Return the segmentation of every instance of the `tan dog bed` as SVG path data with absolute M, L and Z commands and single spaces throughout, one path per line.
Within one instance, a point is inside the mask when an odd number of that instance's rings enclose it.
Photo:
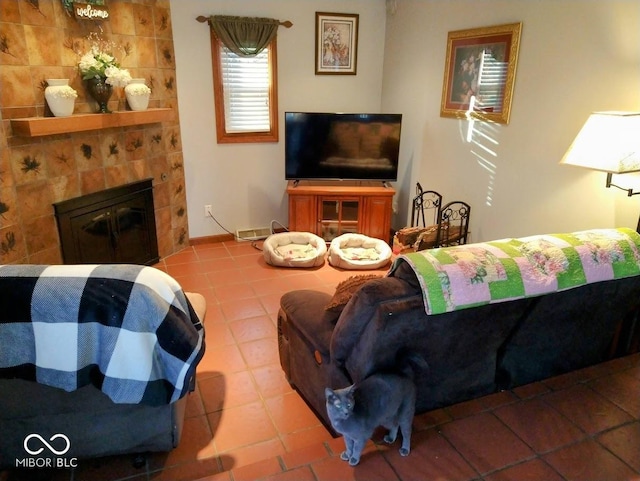
M 390 246 L 382 240 L 355 233 L 347 233 L 333 239 L 329 248 L 329 263 L 333 266 L 348 269 L 358 270 L 375 269 L 383 267 L 389 263 L 392 253 Z
M 326 242 L 321 237 L 309 232 L 283 232 L 270 235 L 264 242 L 263 247 L 263 256 L 267 264 L 283 267 L 300 267 L 304 268 L 321 266 L 324 262 L 324 257 L 327 251 Z

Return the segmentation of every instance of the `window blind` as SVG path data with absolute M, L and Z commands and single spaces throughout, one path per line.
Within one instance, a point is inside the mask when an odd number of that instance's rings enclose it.
M 221 46 L 220 54 L 224 95 L 225 119 L 226 132 L 230 133 L 253 132 L 268 132 L 270 128 L 269 91 L 270 84 L 269 65 L 269 47 L 253 57 L 242 57 L 232 52 L 226 46 Z

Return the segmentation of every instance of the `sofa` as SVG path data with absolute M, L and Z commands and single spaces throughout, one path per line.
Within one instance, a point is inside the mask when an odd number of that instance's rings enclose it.
M 0 266 L 0 445 L 0 467 L 74 467 L 78 459 L 128 453 L 135 456 L 150 451 L 169 451 L 178 445 L 181 437 L 187 396 L 195 387 L 195 370 L 205 350 L 203 323 L 206 307 L 205 297 L 197 293 L 185 293 L 175 279 L 153 267 L 134 265 L 6 265 Z
M 640 311 L 640 235 L 630 229 L 601 229 L 561 235 L 545 235 L 426 250 L 398 256 L 384 276 L 354 276 L 337 286 L 335 294 L 307 289 L 288 292 L 281 297 L 278 324 L 280 364 L 288 380 L 328 428 L 324 391 L 325 387 L 339 388 L 361 380 L 378 370 L 395 368 L 397 357 L 408 351 L 418 353 L 427 363 L 415 373 L 417 390 L 416 412 L 420 413 L 583 368 L 638 349 L 638 315 Z

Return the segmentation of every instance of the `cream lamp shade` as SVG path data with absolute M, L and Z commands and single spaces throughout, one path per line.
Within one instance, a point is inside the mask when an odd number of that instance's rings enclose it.
M 573 165 L 616 174 L 640 171 L 640 112 L 621 112 L 611 111 L 592 113 L 565 154 L 560 163 L 568 165 Z

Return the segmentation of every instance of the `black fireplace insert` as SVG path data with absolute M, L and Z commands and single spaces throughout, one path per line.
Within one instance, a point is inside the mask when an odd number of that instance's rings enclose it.
M 152 179 L 146 179 L 53 204 L 56 216 L 60 238 L 63 262 L 67 264 L 110 263 L 122 263 L 151 265 L 159 261 L 152 186 Z

